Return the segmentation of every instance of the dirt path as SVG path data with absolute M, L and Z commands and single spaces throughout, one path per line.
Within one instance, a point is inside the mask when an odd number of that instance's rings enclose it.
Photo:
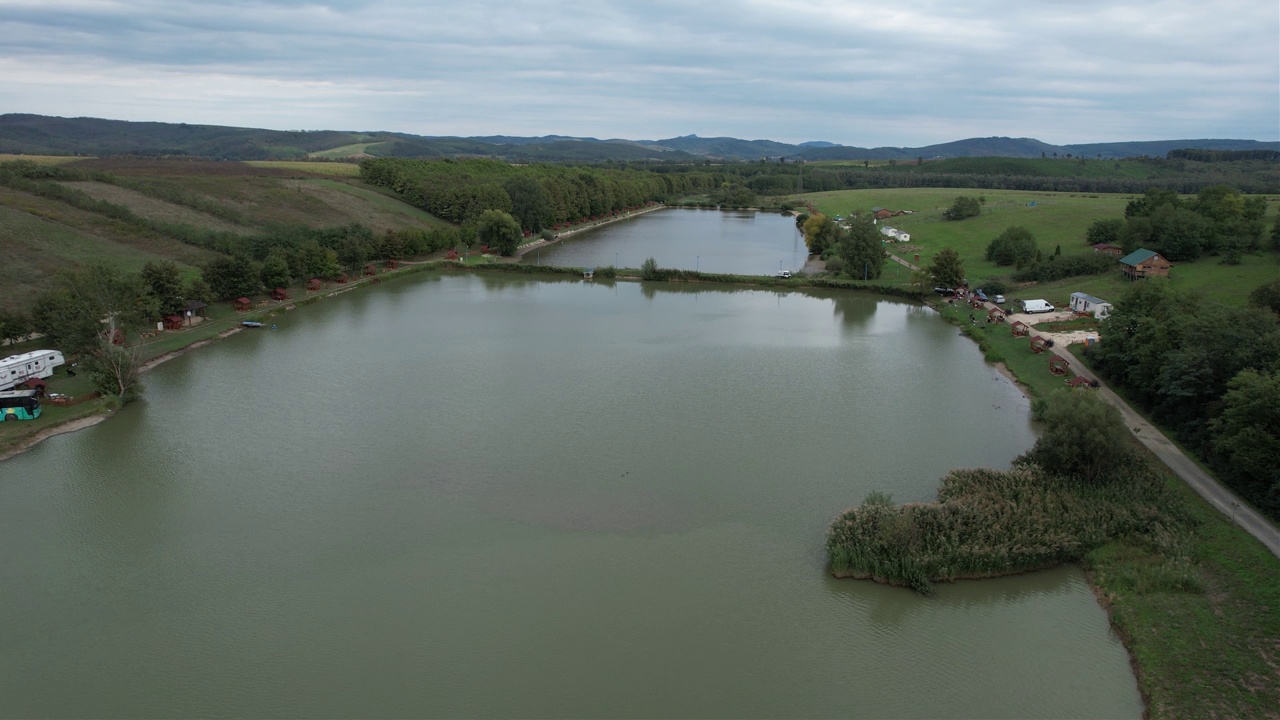
M 1280 558 L 1280 531 L 1266 518 L 1243 502 L 1233 493 L 1221 485 L 1185 454 L 1157 428 L 1147 421 L 1073 357 L 1068 354 L 1054 352 L 1060 357 L 1064 356 L 1080 376 L 1099 382 L 1098 393 L 1119 410 L 1127 425 L 1137 439 L 1208 502 L 1264 544 L 1274 554 Z

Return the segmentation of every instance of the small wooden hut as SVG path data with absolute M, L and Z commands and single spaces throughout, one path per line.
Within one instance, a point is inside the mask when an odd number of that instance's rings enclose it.
M 1048 362 L 1048 367 L 1051 374 L 1065 377 L 1068 373 L 1070 363 L 1066 359 L 1056 355 L 1052 355 Z
M 187 317 L 200 316 L 206 316 L 207 303 L 197 300 L 193 300 L 188 303 L 184 309 L 184 313 Z
M 1066 385 L 1073 389 L 1086 390 L 1094 388 L 1092 382 L 1082 376 L 1076 376 L 1067 380 L 1066 381 Z
M 987 321 L 989 323 L 1001 323 L 1005 322 L 1007 316 L 1005 310 L 999 307 L 994 307 L 988 312 Z
M 385 262 L 384 267 L 388 270 L 397 270 L 399 263 L 398 259 L 394 259 L 389 259 Z
M 240 297 L 233 301 L 235 311 L 240 312 L 244 312 L 250 310 L 252 306 L 252 301 L 247 297 Z
M 364 266 L 363 274 L 366 276 L 371 276 L 376 275 L 377 271 L 376 263 L 369 263 Z
M 1011 332 L 1014 337 L 1026 336 L 1030 334 L 1030 326 L 1024 322 L 1019 320 L 1012 323 L 1011 328 Z
M 1039 354 L 1044 352 L 1046 348 L 1046 340 L 1041 336 L 1031 336 L 1030 341 L 1030 346 L 1033 353 Z
M 278 287 L 272 290 L 271 295 L 272 299 L 276 301 L 282 301 L 288 298 L 288 294 L 286 289 Z
M 349 280 L 349 275 L 344 272 L 335 277 L 335 281 L 340 284 L 346 284 Z
M 180 315 L 174 314 L 163 317 L 163 321 L 165 330 L 181 330 L 184 325 L 184 318 Z
M 317 291 L 321 289 L 321 280 L 318 278 L 312 278 L 307 281 L 306 286 L 307 291 L 312 292 Z

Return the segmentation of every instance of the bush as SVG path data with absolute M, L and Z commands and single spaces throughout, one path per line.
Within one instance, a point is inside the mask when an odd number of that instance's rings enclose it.
M 641 276 L 643 280 L 661 280 L 665 278 L 665 272 L 658 267 L 655 258 L 649 257 L 642 263 L 641 270 Z
M 845 262 L 840 256 L 833 256 L 826 261 L 826 269 L 829 273 L 838 274 L 844 271 L 845 267 Z
M 1039 257 L 1033 233 L 1023 227 L 1009 227 L 989 244 L 986 250 L 986 259 L 1002 266 L 1015 265 L 1020 269 Z
M 945 220 L 961 220 L 970 217 L 978 216 L 981 212 L 981 207 L 978 200 L 970 197 L 962 196 L 956 198 L 951 207 L 942 214 Z

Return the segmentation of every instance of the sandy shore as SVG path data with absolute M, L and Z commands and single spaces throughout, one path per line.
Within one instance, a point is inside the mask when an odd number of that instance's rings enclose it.
M 110 411 L 79 418 L 47 428 L 24 440 L 11 450 L 0 453 L 0 462 L 28 450 L 45 440 L 58 435 L 77 431 L 98 424 L 110 416 Z

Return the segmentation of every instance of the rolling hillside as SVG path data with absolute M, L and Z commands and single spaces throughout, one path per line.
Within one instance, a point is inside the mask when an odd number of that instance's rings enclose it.
M 149 261 L 170 260 L 186 271 L 218 255 L 214 251 L 181 241 L 180 232 L 165 230 L 182 227 L 248 236 L 268 233 L 292 226 L 316 228 L 362 224 L 380 234 L 390 229 L 429 228 L 444 222 L 354 178 L 345 179 L 284 168 L 180 160 L 96 159 L 75 161 L 61 166 L 108 173 L 100 180 L 57 182 L 80 200 L 71 200 L 7 185 L 0 185 L 0 241 L 4 249 L 4 261 L 0 263 L 0 307 L 21 308 L 42 286 L 46 277 L 68 266 L 106 261 L 134 271 Z

